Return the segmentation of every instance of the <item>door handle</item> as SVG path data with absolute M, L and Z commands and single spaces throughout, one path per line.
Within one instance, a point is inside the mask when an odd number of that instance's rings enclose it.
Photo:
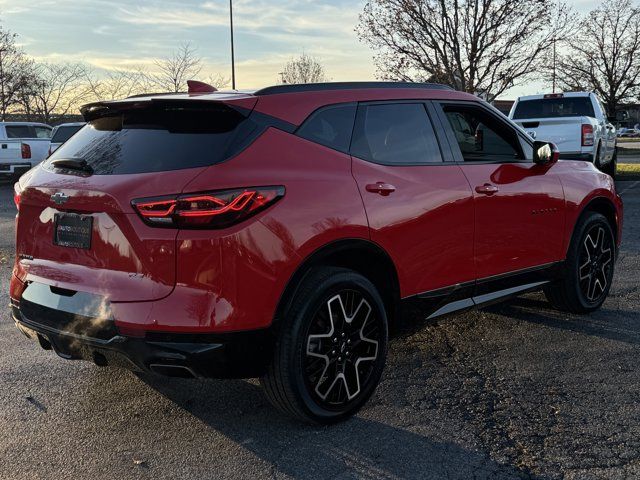
M 395 186 L 387 183 L 382 182 L 378 182 L 374 184 L 367 184 L 365 188 L 368 192 L 377 193 L 383 196 L 387 196 L 396 191 Z
M 488 183 L 484 183 L 486 184 L 480 186 L 476 186 L 475 190 L 477 193 L 491 196 L 499 191 L 499 188 L 496 186 Z

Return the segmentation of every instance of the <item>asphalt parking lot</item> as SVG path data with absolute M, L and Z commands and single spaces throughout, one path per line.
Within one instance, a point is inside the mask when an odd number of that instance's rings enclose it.
M 60 359 L 19 334 L 6 313 L 0 321 L 0 479 L 62 478 L 78 479 L 179 478 L 381 478 L 542 478 L 640 478 L 640 243 L 640 182 L 619 182 L 618 187 L 625 202 L 624 242 L 619 258 L 612 293 L 602 310 L 589 316 L 572 316 L 553 311 L 537 293 L 500 305 L 415 326 L 408 319 L 392 341 L 384 378 L 374 397 L 356 418 L 337 426 L 321 428 L 297 424 L 276 412 L 266 401 L 255 381 L 203 381 L 153 378 Z M 8 304 L 7 290 L 14 249 L 13 223 L 14 211 L 10 186 L 0 186 L 0 262 L 3 306 Z

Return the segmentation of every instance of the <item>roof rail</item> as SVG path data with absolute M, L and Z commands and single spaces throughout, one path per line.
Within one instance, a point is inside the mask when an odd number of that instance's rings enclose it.
M 401 82 L 370 82 L 334 82 L 320 83 L 298 84 L 286 84 L 267 87 L 255 92 L 255 94 L 260 96 L 278 94 L 339 90 L 364 89 L 385 89 L 408 88 L 454 90 L 450 87 L 445 85 L 433 83 Z

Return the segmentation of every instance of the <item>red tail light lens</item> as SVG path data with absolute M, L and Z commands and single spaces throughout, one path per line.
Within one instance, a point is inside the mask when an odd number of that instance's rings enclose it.
M 224 228 L 241 222 L 278 201 L 285 193 L 284 187 L 280 186 L 228 190 L 222 191 L 155 198 L 137 199 L 132 202 L 133 206 L 147 224 L 160 227 L 185 228 L 200 228 L 209 229 Z
M 21 149 L 22 159 L 31 159 L 31 148 L 29 144 L 23 143 L 21 145 Z
M 593 126 L 589 124 L 583 124 L 582 127 L 582 146 L 593 146 L 594 144 L 594 135 Z
M 14 186 L 14 202 L 16 206 L 16 208 L 19 212 L 20 207 L 21 193 L 20 189 L 17 183 Z

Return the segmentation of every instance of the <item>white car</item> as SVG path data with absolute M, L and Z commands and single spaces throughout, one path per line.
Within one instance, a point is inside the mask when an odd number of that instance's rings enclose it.
M 74 123 L 67 123 L 61 124 L 53 128 L 50 147 L 49 148 L 49 155 L 56 151 L 60 146 L 87 124 L 84 122 L 76 122 Z
M 599 98 L 592 92 L 570 92 L 518 97 L 508 116 L 519 125 L 535 140 L 554 142 L 560 150 L 561 158 L 590 161 L 603 171 L 614 175 L 617 161 L 616 148 L 616 130 Z
M 32 122 L 0 122 L 0 141 L 11 140 L 18 140 L 23 144 L 27 145 L 30 151 L 30 157 L 31 166 L 35 166 L 48 156 L 52 129 L 49 125 Z

